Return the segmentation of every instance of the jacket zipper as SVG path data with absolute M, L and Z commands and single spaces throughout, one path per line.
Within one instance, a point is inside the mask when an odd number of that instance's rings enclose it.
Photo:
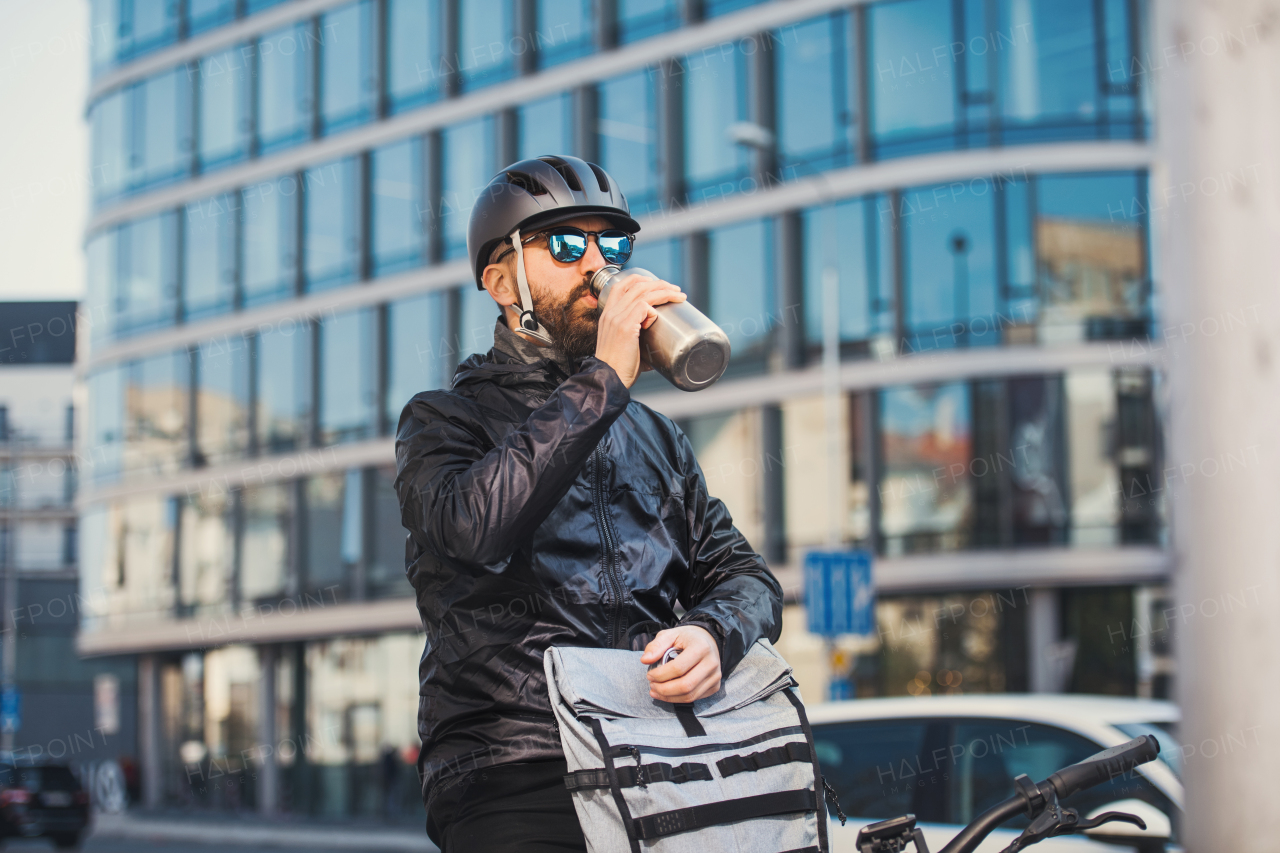
M 604 481 L 604 455 L 599 446 L 593 451 L 594 461 L 594 479 L 593 500 L 597 524 L 602 539 L 604 573 L 612 600 L 612 610 L 608 622 L 609 648 L 616 648 L 618 643 L 617 633 L 623 610 L 623 597 L 624 587 L 616 568 L 615 539 L 609 519 Z

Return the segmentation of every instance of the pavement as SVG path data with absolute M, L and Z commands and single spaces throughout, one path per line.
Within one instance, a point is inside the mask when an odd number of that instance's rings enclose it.
M 325 851 L 329 853 L 371 853 L 385 851 L 396 853 L 440 853 L 421 830 L 372 826 L 334 825 L 266 821 L 255 816 L 229 815 L 225 818 L 198 816 L 149 815 L 135 812 L 120 814 L 97 814 L 83 849 L 100 853 L 121 853 L 138 850 L 186 852 L 203 845 L 212 849 L 233 849 L 244 853 L 285 849 Z M 8 841 L 7 849 L 52 849 L 46 841 Z

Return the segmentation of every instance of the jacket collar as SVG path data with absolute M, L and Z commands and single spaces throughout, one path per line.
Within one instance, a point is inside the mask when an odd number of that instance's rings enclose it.
M 495 356 L 499 354 L 506 357 L 505 361 L 531 365 L 549 361 L 561 370 L 566 377 L 575 373 L 575 366 L 568 357 L 558 347 L 538 345 L 522 337 L 509 328 L 504 317 L 499 316 L 495 326 L 493 352 Z M 496 356 L 493 361 L 500 360 Z

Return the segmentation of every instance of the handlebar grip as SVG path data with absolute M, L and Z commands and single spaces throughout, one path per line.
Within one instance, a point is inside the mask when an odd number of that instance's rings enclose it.
M 1076 792 L 1096 785 L 1129 772 L 1137 766 L 1154 760 L 1160 752 L 1159 743 L 1154 737 L 1144 735 L 1125 743 L 1098 753 L 1082 761 L 1051 774 L 1048 779 L 1060 799 L 1065 798 Z

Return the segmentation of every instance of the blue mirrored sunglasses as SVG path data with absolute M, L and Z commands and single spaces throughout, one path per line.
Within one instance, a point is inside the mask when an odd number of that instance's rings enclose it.
M 575 262 L 582 258 L 586 252 L 589 238 L 594 236 L 602 256 L 608 263 L 622 265 L 628 261 L 633 251 L 633 235 L 616 229 L 593 232 L 587 232 L 572 226 L 557 226 L 541 233 L 547 237 L 550 254 L 558 261 L 566 263 Z

